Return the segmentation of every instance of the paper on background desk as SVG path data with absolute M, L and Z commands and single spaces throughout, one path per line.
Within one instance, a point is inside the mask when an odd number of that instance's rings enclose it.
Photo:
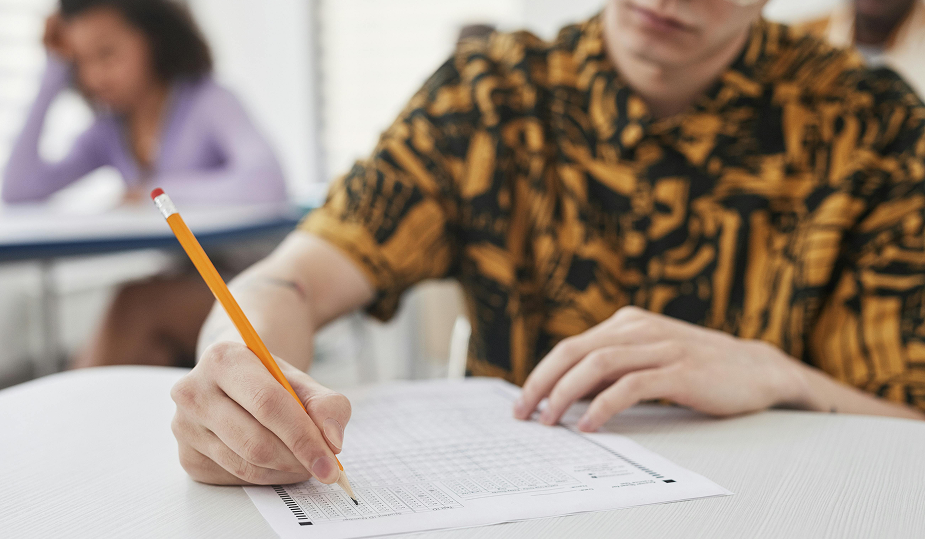
M 140 206 L 123 206 L 102 212 L 85 214 L 58 210 L 54 207 L 40 204 L 25 204 L 0 208 L 0 243 L 11 244 L 101 240 L 129 237 L 150 237 L 173 236 L 161 215 L 147 202 Z M 294 218 L 298 210 L 286 203 L 265 203 L 211 206 L 182 205 L 180 209 L 188 225 L 194 233 L 201 234 L 257 225 L 275 221 L 282 218 Z
M 340 539 L 482 525 L 732 494 L 722 487 L 643 448 L 626 437 L 612 434 L 585 434 L 562 427 L 553 427 L 513 419 L 511 409 L 520 389 L 496 379 L 471 379 L 464 381 L 436 381 L 395 384 L 378 388 L 353 405 L 353 415 L 346 432 L 346 446 L 340 457 L 360 502 L 358 507 L 335 485 L 327 486 L 314 480 L 287 486 L 245 488 L 253 503 L 282 538 L 313 537 Z

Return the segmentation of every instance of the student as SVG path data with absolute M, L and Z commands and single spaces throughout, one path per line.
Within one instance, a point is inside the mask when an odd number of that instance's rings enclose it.
M 342 448 L 351 406 L 344 397 L 317 384 L 304 371 L 311 365 L 313 333 L 331 320 L 362 306 L 383 319 L 393 315 L 404 290 L 425 278 L 455 277 L 464 287 L 474 325 L 468 368 L 472 374 L 499 376 L 524 386 L 514 416 L 527 420 L 545 396 L 550 401 L 538 420 L 553 425 L 569 405 L 583 396 L 595 396 L 578 427 L 589 432 L 639 400 L 664 399 L 719 417 L 778 406 L 923 419 L 925 407 L 925 243 L 923 239 L 925 108 L 902 79 L 888 70 L 866 71 L 857 56 L 759 18 L 765 1 L 609 0 L 600 16 L 562 30 L 551 44 L 523 32 L 465 41 L 417 93 L 368 158 L 358 163 L 332 187 L 325 206 L 312 214 L 275 252 L 233 282 L 236 296 L 306 405 L 307 416 L 243 345 L 222 310 L 214 310 L 202 330 L 199 363 L 171 391 L 178 408 L 173 423 L 182 465 L 197 480 L 212 483 L 285 483 L 314 477 L 331 484 L 339 472 L 331 456 Z
M 840 47 L 854 45 L 871 67 L 889 66 L 903 76 L 921 97 L 925 94 L 925 0 L 853 0 L 844 2 L 841 7 L 828 16 L 805 24 L 805 29 Z
M 212 79 L 210 50 L 187 11 L 171 0 L 60 0 L 60 12 L 48 18 L 44 40 L 49 58 L 38 95 L 10 156 L 3 179 L 2 198 L 9 203 L 41 200 L 101 166 L 111 166 L 119 171 L 127 187 L 126 200 L 147 200 L 147 192 L 154 183 L 167 189 L 178 202 L 209 204 L 283 201 L 286 195 L 283 175 L 273 151 L 256 129 L 236 98 Z M 124 363 L 165 364 L 192 363 L 197 332 L 213 300 L 199 276 L 189 272 L 130 285 L 120 292 L 90 346 L 77 361 L 78 366 Z M 77 138 L 67 155 L 55 163 L 40 157 L 38 145 L 45 117 L 53 99 L 74 80 L 96 112 L 94 123 Z

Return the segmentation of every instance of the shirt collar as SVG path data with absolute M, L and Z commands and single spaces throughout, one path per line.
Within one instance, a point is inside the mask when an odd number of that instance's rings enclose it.
M 662 135 L 672 132 L 685 122 L 695 116 L 720 112 L 731 104 L 744 105 L 743 101 L 761 97 L 764 91 L 759 75 L 761 69 L 779 48 L 783 26 L 760 19 L 752 27 L 742 51 L 711 87 L 698 98 L 686 112 L 663 119 L 654 119 L 644 101 L 626 82 L 617 71 L 607 55 L 603 37 L 602 15 L 598 14 L 584 24 L 574 50 L 574 63 L 576 70 L 576 81 L 589 95 L 589 108 L 600 102 L 599 107 L 612 110 L 588 110 L 588 120 L 595 139 L 602 143 L 607 142 L 617 147 L 621 154 L 630 153 L 648 135 Z

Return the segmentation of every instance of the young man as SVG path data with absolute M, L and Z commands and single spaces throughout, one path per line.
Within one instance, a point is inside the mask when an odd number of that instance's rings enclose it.
M 212 483 L 286 483 L 314 476 L 328 484 L 338 477 L 332 454 L 341 451 L 350 402 L 307 377 L 314 331 L 339 316 L 363 306 L 382 319 L 392 315 L 404 290 L 423 279 L 454 276 L 466 291 L 474 328 L 468 369 L 474 374 L 504 377 L 525 387 L 514 415 L 527 419 L 545 396 L 550 400 L 539 421 L 553 425 L 569 405 L 584 395 L 596 395 L 579 427 L 590 431 L 639 400 L 665 399 L 714 415 L 740 414 L 776 406 L 922 419 L 925 406 L 925 250 L 923 246 L 925 108 L 905 83 L 891 71 L 866 72 L 857 57 L 760 19 L 763 2 L 720 0 L 610 0 L 600 16 L 563 30 L 553 44 L 520 32 L 464 43 L 425 85 L 382 138 L 370 158 L 359 163 L 331 189 L 329 200 L 269 257 L 234 282 L 234 292 L 305 403 L 307 416 L 249 352 L 220 310 L 214 310 L 200 337 L 201 361 L 172 391 L 178 407 L 173 426 L 184 468 L 197 480 Z
M 827 17 L 807 23 L 805 28 L 836 46 L 843 47 L 854 45 L 862 54 L 871 67 L 886 66 L 898 72 L 921 96 L 925 96 L 925 12 L 925 0 L 852 0 L 846 2 Z

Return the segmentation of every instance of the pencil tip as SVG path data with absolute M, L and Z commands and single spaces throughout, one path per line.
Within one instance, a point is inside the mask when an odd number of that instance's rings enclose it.
M 350 498 L 354 501 L 355 505 L 359 506 L 358 505 L 358 501 L 354 498 Z

